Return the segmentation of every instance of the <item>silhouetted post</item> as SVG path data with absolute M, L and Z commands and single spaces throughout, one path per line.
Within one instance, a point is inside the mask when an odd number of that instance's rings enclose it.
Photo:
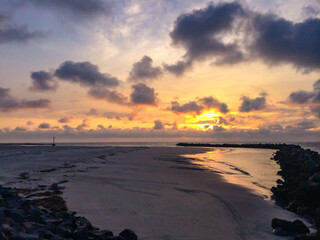
M 53 141 L 52 146 L 55 146 L 55 137 L 53 137 Z

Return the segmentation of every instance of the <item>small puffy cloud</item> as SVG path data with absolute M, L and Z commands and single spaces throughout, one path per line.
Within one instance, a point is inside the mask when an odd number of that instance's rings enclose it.
M 54 76 L 64 81 L 72 82 L 77 83 L 85 87 L 114 87 L 119 85 L 119 80 L 115 77 L 113 77 L 106 73 L 101 73 L 97 65 L 93 65 L 92 63 L 88 62 L 81 62 L 65 61 L 54 71 Z
M 249 97 L 245 96 L 241 97 L 241 99 L 240 99 L 242 102 L 240 108 L 239 106 L 239 111 L 242 112 L 249 112 L 262 110 L 266 108 L 266 96 L 264 92 L 263 94 L 262 92 L 261 97 L 253 98 L 255 99 L 250 99 Z
M 64 117 L 62 118 L 61 118 L 57 121 L 60 123 L 70 123 L 73 119 L 73 117 Z
M 82 124 L 78 125 L 76 128 L 76 130 L 81 131 L 86 129 L 84 128 L 88 128 L 89 126 L 86 119 L 84 120 L 83 120 Z
M 37 127 L 40 129 L 50 129 L 51 125 L 48 123 L 44 123 L 46 122 L 42 123 Z
M 131 103 L 134 105 L 152 105 L 156 106 L 158 102 L 157 93 L 155 93 L 155 89 L 147 86 L 147 85 L 143 83 L 139 83 L 131 86 L 133 90 L 130 96 Z
M 298 91 L 291 93 L 289 97 L 289 101 L 293 103 L 301 104 L 309 102 L 311 99 L 315 97 L 315 93 L 314 92 L 310 92 L 301 90 L 299 91 Z
M 218 109 L 221 113 L 225 113 L 224 114 L 229 112 L 227 104 L 219 101 L 211 96 L 208 97 L 200 98 L 198 101 L 208 109 L 213 109 L 211 108 Z
M 154 123 L 153 129 L 156 130 L 160 130 L 165 128 L 161 120 L 155 120 Z
M 130 71 L 128 79 L 131 81 L 138 82 L 145 82 L 159 78 L 162 74 L 163 73 L 161 68 L 159 67 L 154 67 L 152 66 L 153 60 L 148 56 L 144 56 L 141 60 L 133 64 L 132 70 Z
M 288 98 L 288 102 L 291 104 L 295 104 L 299 106 L 305 106 L 309 107 L 309 108 L 313 114 L 320 118 L 320 79 L 313 84 L 313 91 L 306 91 L 302 90 L 296 91 L 290 94 Z
M 26 128 L 22 127 L 17 127 L 13 130 L 16 132 L 25 132 L 28 130 Z
M 168 64 L 164 63 L 163 66 L 165 70 L 177 76 L 181 76 L 187 69 L 191 67 L 191 61 L 177 61 L 176 63 L 172 64 Z
M 32 109 L 43 108 L 47 108 L 51 105 L 51 101 L 47 99 L 29 100 L 19 100 L 10 95 L 10 89 L 2 88 L 0 86 L 0 111 L 6 112 L 8 111 L 24 109 L 28 109 L 28 108 Z
M 117 91 L 112 91 L 106 88 L 91 88 L 88 92 L 89 95 L 95 99 L 104 100 L 108 102 L 119 104 L 128 104 L 128 98 L 121 93 Z
M 29 89 L 33 91 L 54 91 L 57 89 L 58 85 L 56 81 L 54 79 L 51 73 L 49 72 L 41 71 L 37 71 L 39 72 L 33 72 L 31 73 L 32 85 Z
M 227 104 L 222 102 L 211 96 L 207 97 L 199 98 L 197 100 L 188 102 L 188 103 L 181 104 L 177 101 L 172 101 L 171 103 L 171 107 L 170 107 L 166 109 L 176 113 L 195 113 L 199 115 L 200 114 L 205 110 L 211 109 L 215 109 L 224 114 L 229 112 Z

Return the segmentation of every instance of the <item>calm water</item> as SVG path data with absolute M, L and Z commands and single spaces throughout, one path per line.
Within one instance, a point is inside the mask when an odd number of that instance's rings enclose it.
M 193 163 L 218 173 L 226 180 L 231 183 L 243 186 L 266 198 L 270 198 L 271 194 L 270 188 L 275 185 L 277 179 L 282 178 L 276 174 L 280 169 L 279 165 L 274 161 L 270 159 L 275 151 L 276 150 L 262 149 L 219 148 L 217 148 L 212 151 L 194 155 L 185 155 L 185 156 L 193 159 Z

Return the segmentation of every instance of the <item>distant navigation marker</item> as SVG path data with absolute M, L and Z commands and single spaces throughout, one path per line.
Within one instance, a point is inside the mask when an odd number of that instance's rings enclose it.
M 53 137 L 53 141 L 52 146 L 55 146 L 55 137 Z

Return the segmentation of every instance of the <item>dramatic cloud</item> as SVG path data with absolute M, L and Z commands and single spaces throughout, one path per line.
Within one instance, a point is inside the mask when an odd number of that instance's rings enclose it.
M 155 93 L 155 89 L 153 88 L 148 87 L 146 84 L 142 83 L 138 83 L 138 84 L 132 86 L 133 91 L 130 96 L 131 102 L 131 103 L 135 105 L 135 104 L 148 105 L 152 105 L 156 106 L 158 104 L 157 93 Z
M 70 14 L 78 19 L 88 18 L 95 17 L 98 15 L 108 15 L 110 12 L 111 8 L 107 2 L 106 1 L 98 0 L 66 0 L 31 0 L 30 2 L 37 6 L 49 9 L 53 9 L 62 12 Z
M 26 25 L 19 26 L 13 23 L 9 22 L 8 22 L 6 17 L 0 14 L 0 44 L 16 42 L 25 43 L 30 40 L 33 39 L 42 38 L 46 36 L 47 35 L 43 32 L 39 31 L 29 31 L 28 26 Z
M 128 104 L 128 98 L 121 93 L 116 91 L 112 91 L 108 89 L 104 88 L 93 88 L 88 91 L 88 93 L 89 95 L 96 99 L 103 100 L 104 100 L 108 102 L 119 104 Z
M 80 84 L 81 85 L 87 87 L 114 87 L 119 85 L 119 81 L 117 78 L 113 77 L 108 74 L 101 73 L 97 65 L 94 65 L 89 62 L 80 62 L 66 61 L 60 65 L 58 69 L 56 69 L 54 75 L 62 80 Z
M 162 74 L 162 69 L 159 67 L 153 67 L 152 64 L 153 60 L 148 56 L 144 56 L 141 60 L 133 64 L 133 67 L 129 74 L 129 78 L 127 78 L 131 81 L 137 82 L 139 81 L 146 82 L 146 81 L 155 79 L 161 76 Z
M 177 75 L 181 75 L 185 70 L 192 66 L 193 61 L 213 60 L 215 64 L 219 65 L 224 64 L 236 64 L 244 61 L 260 59 L 271 65 L 275 65 L 281 63 L 286 63 L 291 64 L 299 69 L 311 70 L 320 68 L 320 45 L 318 44 L 320 40 L 320 19 L 316 18 L 310 18 L 298 23 L 290 21 L 272 14 L 263 14 L 245 9 L 237 2 L 231 3 L 222 3 L 215 5 L 211 4 L 203 9 L 195 10 L 189 13 L 180 15 L 176 20 L 170 36 L 174 45 L 183 47 L 186 51 L 183 60 L 172 65 L 164 64 L 165 69 Z
M 58 84 L 53 78 L 52 74 L 49 72 L 41 71 L 37 71 L 39 72 L 32 72 L 31 75 L 32 81 L 32 85 L 29 89 L 33 91 L 54 91 L 57 89 L 58 85 Z
M 37 108 L 47 108 L 51 105 L 51 101 L 47 99 L 29 100 L 18 100 L 12 96 L 10 94 L 10 89 L 2 88 L 0 86 L 0 111 L 7 112 L 7 111 L 23 109 L 32 108 L 36 109 Z
M 197 115 L 201 114 L 204 110 L 211 109 L 215 109 L 219 111 L 220 112 L 225 114 L 229 112 L 227 104 L 222 102 L 211 96 L 207 97 L 201 98 L 199 98 L 195 101 L 191 101 L 187 103 L 181 105 L 178 101 L 175 101 L 171 102 L 171 107 L 170 107 L 166 109 L 177 113 L 196 113 Z
M 42 123 L 37 127 L 40 129 L 50 129 L 51 127 L 52 126 L 48 123 L 44 123 L 46 122 Z
M 153 129 L 156 130 L 160 130 L 165 128 L 161 120 L 155 120 L 154 123 Z
M 245 96 L 244 96 L 241 98 L 242 102 L 240 108 L 239 106 L 239 111 L 242 112 L 249 112 L 262 110 L 266 108 L 266 94 L 264 93 L 260 93 L 261 97 L 253 98 L 255 99 L 250 99 L 249 97 Z
M 239 46 L 235 43 L 225 43 L 221 37 L 221 35 L 230 33 L 233 29 L 235 20 L 244 15 L 244 11 L 239 3 L 233 2 L 235 3 L 224 3 L 216 5 L 209 5 L 208 7 L 185 14 L 180 15 L 175 22 L 173 31 L 170 34 L 174 45 L 186 48 L 185 61 L 180 61 L 174 65 L 165 65 L 165 69 L 179 75 L 181 75 L 183 71 L 190 67 L 193 60 L 204 60 L 209 57 L 213 56 L 219 59 L 220 62 L 228 63 L 229 61 L 233 63 L 241 61 L 244 59 L 242 52 L 239 50 Z
M 274 64 L 283 62 L 290 63 L 299 68 L 304 68 L 311 69 L 320 67 L 320 47 L 319 43 L 320 39 L 320 19 L 308 19 L 300 23 L 294 23 L 274 15 L 257 15 L 253 21 L 254 27 L 258 36 L 253 45 L 252 46 L 252 50 L 259 56 L 270 64 Z

